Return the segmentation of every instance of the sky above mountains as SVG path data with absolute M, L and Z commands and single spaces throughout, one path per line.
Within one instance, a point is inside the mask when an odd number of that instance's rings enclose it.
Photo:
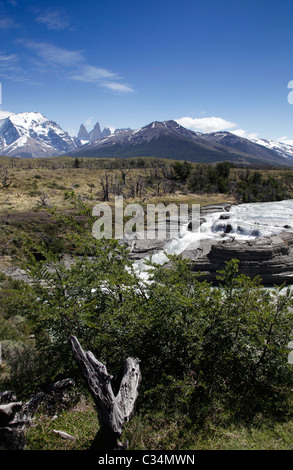
M 154 0 L 142 1 L 136 0 L 86 1 L 0 0 L 0 80 L 2 92 L 0 96 L 0 119 L 12 113 L 36 111 L 55 121 L 72 135 L 77 135 L 80 124 L 84 123 L 89 131 L 98 120 L 102 127 L 118 128 L 125 127 L 136 129 L 156 120 L 177 120 L 185 127 L 202 132 L 228 130 L 242 136 L 256 136 L 293 143 L 293 96 L 293 67 L 292 56 L 293 30 L 292 26 L 293 0 L 180 0 Z

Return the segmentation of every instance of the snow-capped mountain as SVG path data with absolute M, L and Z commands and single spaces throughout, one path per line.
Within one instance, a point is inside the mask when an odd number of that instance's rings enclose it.
M 44 157 L 55 156 L 71 152 L 79 147 L 81 143 L 78 139 L 70 136 L 67 132 L 63 131 L 57 123 L 48 119 L 38 112 L 26 112 L 12 115 L 5 119 L 0 121 L 0 154 L 4 155 L 22 157 Z
M 192 139 L 201 134 L 189 130 L 181 126 L 174 121 L 162 121 L 164 122 L 155 121 L 137 130 L 133 130 L 129 128 L 117 129 L 112 134 L 97 140 L 83 147 L 82 151 L 107 148 L 117 144 L 122 147 L 130 145 L 139 145 L 143 143 L 148 143 L 154 139 L 156 139 L 162 135 L 171 137 L 175 135 Z
M 272 150 L 281 156 L 290 159 L 288 160 L 293 160 L 293 145 L 288 144 L 280 141 L 275 141 L 267 139 L 263 139 L 260 138 L 256 139 L 251 139 L 251 141 L 255 143 L 266 147 Z
M 267 159 L 269 163 L 277 157 L 281 157 L 281 161 L 284 160 L 284 156 L 280 153 L 276 153 L 274 149 L 263 144 L 260 139 L 256 141 L 246 138 L 238 136 L 232 132 L 224 131 L 215 132 L 204 134 L 202 134 L 202 138 L 206 139 L 206 141 L 212 144 L 219 144 L 238 152 L 254 155 L 255 157 Z
M 164 121 L 155 121 L 139 129 L 133 130 L 129 128 L 118 129 L 112 131 L 106 127 L 102 132 L 98 122 L 94 127 L 89 133 L 82 124 L 78 137 L 72 137 L 56 123 L 46 118 L 38 112 L 27 112 L 12 115 L 5 119 L 0 120 L 0 155 L 23 157 L 46 157 L 62 155 L 94 157 L 116 157 L 120 158 L 144 156 L 182 160 L 187 160 L 200 163 L 209 163 L 227 160 L 237 164 L 288 165 L 293 166 L 293 146 L 285 143 L 264 139 L 250 139 L 244 138 L 230 132 L 201 133 L 187 129 L 174 120 Z
M 281 157 L 293 160 L 293 145 L 284 142 L 267 139 L 263 138 L 241 138 L 240 140 L 238 135 L 231 132 L 219 131 L 221 132 L 217 132 L 208 134 L 204 134 L 209 140 L 213 140 L 226 145 L 233 146 L 238 145 L 238 148 L 242 150 L 247 150 L 250 142 L 266 148 L 270 150 Z
M 115 157 L 119 158 L 147 156 L 180 160 L 187 160 L 199 163 L 212 163 L 226 160 L 237 164 L 274 165 L 288 165 L 288 160 L 275 151 L 229 132 L 220 132 L 204 134 L 187 129 L 173 120 L 159 122 L 155 121 L 137 130 L 126 129 L 115 132 L 110 135 L 87 144 L 74 151 L 71 155 L 77 156 L 110 158 Z

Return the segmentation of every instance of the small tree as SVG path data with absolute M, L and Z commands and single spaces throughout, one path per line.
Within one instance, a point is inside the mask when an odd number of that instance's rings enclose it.
M 12 179 L 9 175 L 7 169 L 5 169 L 0 176 L 0 179 L 1 189 L 5 189 L 5 190 L 9 188 L 9 187 L 12 183 Z
M 179 180 L 181 183 L 185 183 L 189 177 L 191 173 L 192 168 L 192 164 L 190 162 L 184 161 L 183 163 L 179 162 L 175 162 L 173 165 L 174 172 L 175 174 L 175 178 Z
M 109 199 L 109 173 L 106 171 L 105 170 L 103 177 L 101 174 L 100 179 L 100 181 L 102 189 L 102 200 L 104 201 L 108 201 Z
M 74 168 L 80 168 L 80 162 L 78 158 L 75 158 L 74 163 Z

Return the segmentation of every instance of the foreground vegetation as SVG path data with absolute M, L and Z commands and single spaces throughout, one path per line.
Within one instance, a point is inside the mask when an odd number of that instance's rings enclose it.
M 290 292 L 268 291 L 263 288 L 259 279 L 252 280 L 237 274 L 237 260 L 232 260 L 219 274 L 223 289 L 215 289 L 208 283 L 200 283 L 191 272 L 187 261 L 172 256 L 173 271 L 152 265 L 153 283 L 143 282 L 131 269 L 126 249 L 115 241 L 96 241 L 91 237 L 91 207 L 103 200 L 113 204 L 115 196 L 123 195 L 126 201 L 142 204 L 164 202 L 209 204 L 279 200 L 293 197 L 293 171 L 287 170 L 237 168 L 225 163 L 218 165 L 202 165 L 146 158 L 124 160 L 78 159 L 62 158 L 23 160 L 0 157 L 0 264 L 2 270 L 15 262 L 34 279 L 31 285 L 0 275 L 0 338 L 3 360 L 0 366 L 0 391 L 6 389 L 15 390 L 19 399 L 25 400 L 44 385 L 64 377 L 73 377 L 77 383 L 69 407 L 60 411 L 56 420 L 40 409 L 27 436 L 27 449 L 88 449 L 98 429 L 98 422 L 93 403 L 81 379 L 67 342 L 69 334 L 75 334 L 86 349 L 90 349 L 114 377 L 114 388 L 119 382 L 125 357 L 133 354 L 140 358 L 143 379 L 134 418 L 126 425 L 123 438 L 129 440 L 129 449 L 191 449 L 292 449 L 292 399 L 293 371 L 287 360 L 292 329 L 292 300 Z M 63 441 L 53 429 L 60 429 L 74 436 L 75 440 Z M 74 262 L 69 267 L 63 256 L 66 252 Z
M 142 383 L 136 407 L 136 415 L 124 429 L 131 449 L 198 449 L 289 448 L 292 428 L 292 365 L 288 363 L 288 346 L 292 333 L 292 295 L 290 289 L 263 289 L 260 280 L 238 275 L 238 261 L 232 260 L 219 272 L 220 288 L 215 288 L 207 282 L 198 282 L 187 261 L 177 256 L 171 256 L 172 270 L 150 263 L 150 281 L 144 281 L 133 271 L 126 248 L 115 240 L 94 240 L 91 235 L 91 207 L 80 203 L 78 196 L 75 201 L 82 213 L 82 222 L 76 213 L 55 214 L 59 233 L 65 232 L 75 255 L 70 268 L 60 254 L 43 238 L 23 243 L 18 262 L 32 279 L 30 284 L 2 278 L 0 326 L 4 361 L 1 367 L 0 389 L 14 389 L 19 399 L 25 399 L 45 384 L 69 376 L 76 380 L 76 388 L 83 399 L 59 415 L 56 422 L 40 413 L 28 436 L 28 449 L 59 449 L 60 441 L 50 430 L 57 425 L 77 438 L 62 445 L 72 449 L 88 449 L 98 425 L 92 403 L 81 379 L 68 344 L 68 335 L 75 334 L 85 349 L 91 350 L 113 376 L 113 388 L 118 386 L 124 361 L 130 355 L 141 359 Z
M 206 425 L 203 429 L 196 431 L 186 424 L 186 416 L 180 413 L 169 416 L 162 414 L 141 414 L 137 413 L 125 427 L 123 438 L 129 441 L 129 450 L 211 450 L 292 450 L 293 420 L 278 421 L 265 419 L 261 416 L 257 417 L 254 424 L 247 426 L 242 424 L 212 423 Z M 88 402 L 83 399 L 80 403 L 68 410 L 64 411 L 54 420 L 46 415 L 39 414 L 35 420 L 35 424 L 27 434 L 27 450 L 88 450 L 97 429 L 98 423 L 94 407 L 90 400 Z M 75 440 L 65 440 L 53 433 L 54 429 L 60 429 L 72 436 Z

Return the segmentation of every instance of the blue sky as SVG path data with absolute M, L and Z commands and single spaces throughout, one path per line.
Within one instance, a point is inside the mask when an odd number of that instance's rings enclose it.
M 156 120 L 176 119 L 187 127 L 203 132 L 229 130 L 244 136 L 257 135 L 261 137 L 293 142 L 293 98 L 288 98 L 290 81 L 293 88 L 293 0 L 186 0 L 110 1 L 72 0 L 54 1 L 0 0 L 0 80 L 2 87 L 2 101 L 0 105 L 0 118 L 12 113 L 28 111 L 37 111 L 60 124 L 62 128 L 73 135 L 77 133 L 81 123 L 85 123 L 89 131 L 98 120 L 102 127 L 129 127 L 136 129 Z

